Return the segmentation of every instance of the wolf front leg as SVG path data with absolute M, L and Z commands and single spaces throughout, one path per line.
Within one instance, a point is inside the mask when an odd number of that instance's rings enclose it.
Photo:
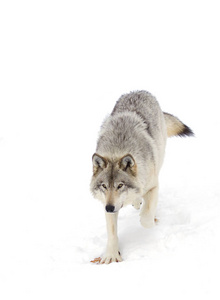
M 117 226 L 118 212 L 114 213 L 108 213 L 106 212 L 105 214 L 106 218 L 107 232 L 108 238 L 106 251 L 103 257 L 102 258 L 101 263 L 104 264 L 102 263 L 108 264 L 112 262 L 121 262 L 122 260 L 120 253 L 118 249 L 118 243 L 117 230 Z
M 158 186 L 156 186 L 146 193 L 143 197 L 144 201 L 143 206 L 141 210 L 140 217 L 140 221 L 143 227 L 148 228 L 155 226 L 155 218 L 156 210 L 158 199 Z

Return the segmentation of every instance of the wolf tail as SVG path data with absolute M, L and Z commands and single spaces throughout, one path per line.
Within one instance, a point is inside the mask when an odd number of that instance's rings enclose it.
M 164 113 L 164 116 L 167 129 L 167 133 L 168 137 L 177 136 L 185 137 L 188 136 L 194 136 L 194 134 L 192 130 L 186 125 L 183 123 L 176 117 L 168 113 Z

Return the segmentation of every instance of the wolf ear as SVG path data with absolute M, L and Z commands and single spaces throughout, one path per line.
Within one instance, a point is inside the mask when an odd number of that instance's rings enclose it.
M 135 176 L 136 174 L 136 164 L 134 158 L 129 154 L 126 155 L 120 159 L 119 163 L 119 167 L 124 171 L 131 172 L 131 174 Z
M 107 167 L 107 160 L 103 157 L 95 153 L 92 158 L 93 166 L 93 172 L 94 176 L 99 170 L 102 170 Z

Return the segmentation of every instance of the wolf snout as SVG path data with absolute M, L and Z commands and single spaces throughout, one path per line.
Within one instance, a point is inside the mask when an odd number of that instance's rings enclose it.
M 105 210 L 106 208 L 106 212 L 111 213 L 113 213 L 115 209 L 115 206 L 111 205 L 106 205 Z

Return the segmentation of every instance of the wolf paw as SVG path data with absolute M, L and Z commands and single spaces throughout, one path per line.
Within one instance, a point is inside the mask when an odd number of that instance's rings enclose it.
M 159 222 L 158 221 L 158 219 L 150 217 L 143 216 L 140 218 L 140 222 L 142 226 L 146 228 L 150 228 L 155 226 L 155 223 Z
M 121 262 L 122 260 L 121 256 L 119 251 L 115 253 L 106 253 L 102 258 L 100 262 L 102 264 L 109 264 L 113 262 Z
M 138 210 L 140 209 L 142 203 L 142 199 L 140 198 L 138 198 L 134 200 L 132 204 L 133 207 Z

